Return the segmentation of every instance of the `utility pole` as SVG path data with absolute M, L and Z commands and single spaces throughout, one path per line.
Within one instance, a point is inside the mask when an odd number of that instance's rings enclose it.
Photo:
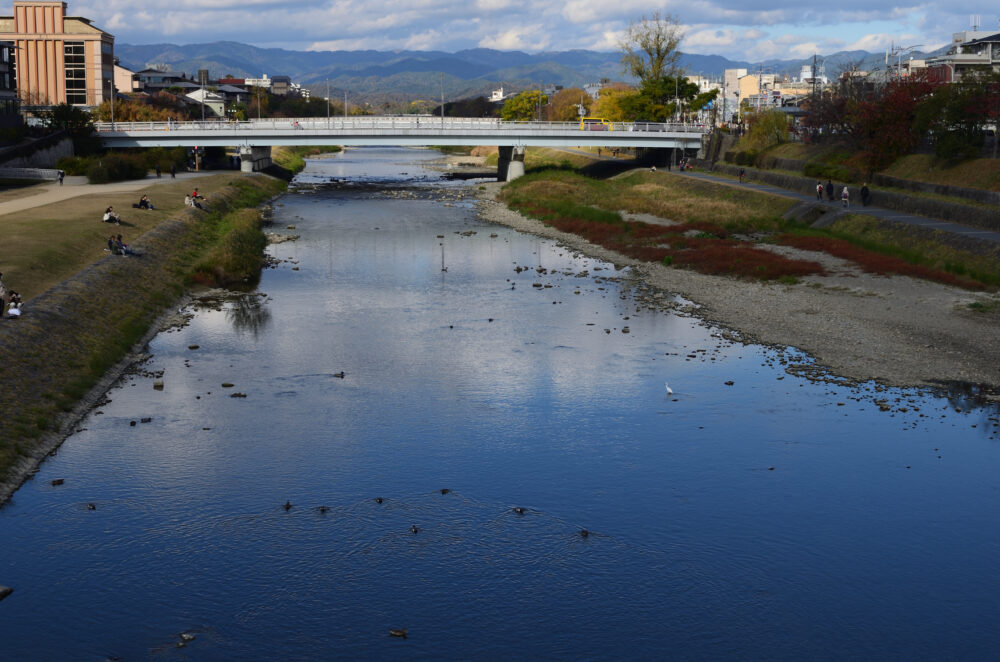
M 444 127 L 444 119 L 445 115 L 444 100 L 443 75 L 441 72 L 440 77 L 441 103 L 441 124 L 442 130 Z
M 816 96 L 816 89 L 817 85 L 816 66 L 817 56 L 818 55 L 814 54 L 811 73 L 812 81 L 811 86 L 812 90 L 811 94 L 814 99 Z
M 327 92 L 326 96 L 328 121 L 328 129 L 330 128 L 331 118 L 331 108 L 330 89 L 329 78 L 326 81 Z

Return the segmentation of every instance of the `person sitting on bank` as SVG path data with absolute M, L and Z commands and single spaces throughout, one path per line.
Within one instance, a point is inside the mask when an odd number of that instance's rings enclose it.
M 185 205 L 189 207 L 193 207 L 199 209 L 205 209 L 198 200 L 199 199 L 189 195 L 185 195 Z
M 112 254 L 116 255 L 120 255 L 121 253 L 116 243 L 116 239 L 115 235 L 110 235 L 107 242 L 108 249 Z
M 21 297 L 17 291 L 11 291 L 7 313 L 8 317 L 15 318 L 19 317 L 21 314 L 21 310 L 22 302 Z
M 112 206 L 109 206 L 106 210 L 103 217 L 103 222 L 113 223 L 117 225 L 121 225 L 121 217 L 114 210 Z
M 122 255 L 128 255 L 139 256 L 142 255 L 136 252 L 127 244 L 123 243 L 123 236 L 119 233 L 115 238 L 114 242 L 116 247 Z
M 154 208 L 153 204 L 152 204 L 147 195 L 144 194 L 140 199 L 138 206 L 139 209 L 153 210 Z

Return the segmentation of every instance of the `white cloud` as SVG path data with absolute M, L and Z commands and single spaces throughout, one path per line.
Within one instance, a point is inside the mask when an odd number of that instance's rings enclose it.
M 456 50 L 477 46 L 530 51 L 587 48 L 613 51 L 629 23 L 655 11 L 675 14 L 688 30 L 680 49 L 695 53 L 716 53 L 733 59 L 752 60 L 763 57 L 796 57 L 816 48 L 854 48 L 872 51 L 884 50 L 885 43 L 922 44 L 927 50 L 950 41 L 951 33 L 967 29 L 970 14 L 981 14 L 983 29 L 1000 29 L 996 0 L 970 0 L 958 6 L 889 0 L 843 0 L 831 6 L 811 6 L 798 0 L 577 0 L 523 2 L 518 0 L 209 0 L 68 0 L 70 15 L 86 16 L 116 35 L 118 43 L 178 42 L 182 44 L 225 40 L 290 48 L 347 48 Z
M 502 50 L 523 50 L 536 51 L 545 50 L 550 42 L 548 35 L 543 32 L 539 26 L 530 26 L 512 27 L 502 32 L 484 37 L 477 43 L 481 47 Z

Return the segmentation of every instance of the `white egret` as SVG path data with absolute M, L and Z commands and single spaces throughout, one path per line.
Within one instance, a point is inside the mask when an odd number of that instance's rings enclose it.
M 665 382 L 665 388 L 668 395 L 672 395 L 675 393 L 674 392 L 667 382 Z

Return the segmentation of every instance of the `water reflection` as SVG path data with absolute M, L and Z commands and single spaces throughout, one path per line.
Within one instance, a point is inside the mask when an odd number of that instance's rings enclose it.
M 274 208 L 277 225 L 295 224 L 301 239 L 269 248 L 278 261 L 262 277 L 263 296 L 205 299 L 188 326 L 154 339 L 150 363 L 122 383 L 0 514 L 0 582 L 16 590 L 0 607 L 0 657 L 7 659 L 398 659 L 988 659 L 1000 645 L 1000 593 L 991 582 L 1000 545 L 998 534 L 1000 446 L 969 426 L 967 406 L 924 392 L 810 378 L 809 361 L 800 351 L 740 345 L 695 320 L 670 314 L 673 298 L 637 285 L 633 274 L 543 240 L 479 223 L 470 211 L 433 190 L 372 193 L 321 188 L 283 198 Z M 414 151 L 365 150 L 335 165 L 312 164 L 309 176 L 320 181 L 328 167 L 349 178 L 417 173 Z M 406 627 L 408 639 L 391 638 L 389 629 Z
M 235 296 L 228 301 L 225 310 L 227 319 L 238 333 L 249 333 L 256 339 L 271 321 L 271 314 L 268 307 L 265 294 L 257 292 L 256 293 L 242 294 Z

